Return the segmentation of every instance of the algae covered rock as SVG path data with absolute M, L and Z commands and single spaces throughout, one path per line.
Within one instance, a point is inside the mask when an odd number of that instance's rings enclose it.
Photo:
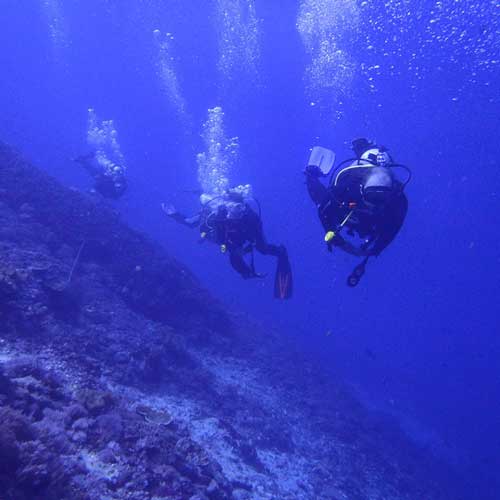
M 144 405 L 138 404 L 135 408 L 136 413 L 140 415 L 146 422 L 161 426 L 168 426 L 172 423 L 173 419 L 171 415 L 167 411 L 163 410 L 156 410 Z
M 110 392 L 90 389 L 85 389 L 79 392 L 79 399 L 82 403 L 82 404 L 89 413 L 93 415 L 98 415 L 103 413 L 112 408 L 115 402 L 113 396 Z

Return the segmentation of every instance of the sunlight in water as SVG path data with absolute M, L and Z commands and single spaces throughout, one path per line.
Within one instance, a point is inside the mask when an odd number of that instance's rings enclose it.
M 224 127 L 224 114 L 221 107 L 217 107 L 208 110 L 208 118 L 203 127 L 202 137 L 205 144 L 205 152 L 197 154 L 198 172 L 198 181 L 204 193 L 217 195 L 222 193 L 230 186 L 230 176 L 237 159 L 239 146 L 237 137 L 230 138 L 226 137 Z
M 113 120 L 101 121 L 97 116 L 94 109 L 90 108 L 88 111 L 87 143 L 95 153 L 96 161 L 103 167 L 104 171 L 111 175 L 116 167 L 120 167 L 122 171 L 126 168 L 125 159 L 122 153 L 121 148 L 118 142 L 116 129 L 114 125 Z
M 169 102 L 180 116 L 184 115 L 186 111 L 186 106 L 185 101 L 182 95 L 180 87 L 176 73 L 174 69 L 174 58 L 172 54 L 172 43 L 174 39 L 173 35 L 170 33 L 163 34 L 160 30 L 156 29 L 153 33 L 157 48 L 158 54 L 156 64 L 156 71 L 163 90 Z
M 254 0 L 216 0 L 216 13 L 219 49 L 218 68 L 224 79 L 231 80 L 239 77 L 240 71 L 256 81 L 258 77 L 258 68 L 260 57 L 260 23 L 257 17 Z

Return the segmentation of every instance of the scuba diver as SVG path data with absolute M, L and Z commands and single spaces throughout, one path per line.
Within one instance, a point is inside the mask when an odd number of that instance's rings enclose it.
M 104 198 L 118 199 L 124 194 L 127 189 L 127 183 L 125 175 L 125 167 L 113 163 L 105 157 L 92 152 L 78 157 L 73 160 L 82 165 L 94 179 L 94 189 L 101 194 Z
M 355 287 L 359 282 L 365 271 L 366 264 L 371 257 L 376 257 L 393 241 L 403 224 L 407 213 L 408 203 L 404 190 L 411 178 L 411 172 L 408 167 L 394 162 L 386 148 L 364 138 L 352 141 L 352 148 L 356 157 L 342 162 L 332 170 L 336 155 L 330 150 L 319 147 L 313 148 L 308 165 L 305 170 L 307 188 L 311 198 L 318 208 L 319 217 L 325 231 L 325 241 L 330 252 L 336 247 L 356 256 L 363 257 L 362 261 L 349 276 L 347 282 L 348 286 Z M 396 171 L 405 170 L 408 177 L 403 181 L 397 178 Z M 328 184 L 323 184 L 319 178 L 330 176 Z
M 166 214 L 177 222 L 192 228 L 198 227 L 200 232 L 200 242 L 210 241 L 219 245 L 222 253 L 227 253 L 233 268 L 245 279 L 265 277 L 256 272 L 254 264 L 254 248 L 261 254 L 276 256 L 278 261 L 276 274 L 274 294 L 277 299 L 290 299 L 293 291 L 293 280 L 287 250 L 283 245 L 278 246 L 267 243 L 263 231 L 259 204 L 251 195 L 251 185 L 233 187 L 222 194 L 213 196 L 205 194 L 200 195 L 202 207 L 199 213 L 192 217 L 186 217 L 179 213 L 172 205 L 162 204 L 162 209 Z M 257 213 L 251 206 L 252 201 L 257 207 Z M 245 259 L 248 254 L 250 259 Z

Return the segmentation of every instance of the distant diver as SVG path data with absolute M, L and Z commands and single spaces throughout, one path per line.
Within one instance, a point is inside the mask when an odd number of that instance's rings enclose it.
M 251 196 L 251 186 L 247 185 L 230 189 L 219 195 L 213 195 L 201 194 L 200 199 L 202 207 L 198 214 L 192 217 L 186 217 L 180 214 L 172 205 L 162 204 L 162 208 L 165 214 L 177 222 L 192 228 L 199 227 L 201 241 L 210 241 L 220 246 L 221 252 L 229 255 L 231 265 L 244 279 L 259 278 L 264 276 L 256 272 L 254 262 L 254 249 L 264 255 L 271 255 L 277 257 L 278 262 L 275 280 L 274 296 L 282 300 L 291 298 L 293 290 L 293 282 L 291 269 L 286 248 L 282 245 L 278 246 L 267 243 L 263 231 L 260 209 L 260 204 Z M 252 208 L 251 204 L 256 205 L 257 211 Z
M 127 191 L 126 170 L 126 162 L 119 143 L 117 131 L 113 120 L 100 120 L 93 108 L 88 108 L 87 141 L 91 153 L 76 158 L 75 161 L 82 165 L 94 179 L 96 191 L 106 198 L 117 199 L 121 197 Z
M 82 165 L 94 179 L 94 189 L 104 197 L 112 199 L 119 199 L 127 191 L 127 182 L 125 174 L 125 169 L 122 165 L 114 164 L 110 165 L 99 162 L 95 152 L 93 152 L 88 154 L 77 157 L 74 161 Z
M 307 188 L 311 198 L 318 208 L 318 214 L 325 231 L 324 239 L 330 252 L 336 247 L 352 255 L 364 258 L 348 277 L 347 284 L 352 287 L 356 286 L 364 274 L 367 261 L 374 256 L 378 256 L 395 238 L 402 226 L 407 213 L 408 203 L 404 190 L 411 178 L 411 171 L 405 166 L 394 162 L 386 148 L 364 138 L 359 138 L 352 141 L 352 148 L 356 157 L 342 162 L 332 170 L 336 155 L 330 150 L 319 147 L 313 148 L 308 164 L 305 170 Z M 398 179 L 395 172 L 405 170 L 407 175 L 403 182 Z M 323 177 L 330 178 L 326 186 L 319 179 Z

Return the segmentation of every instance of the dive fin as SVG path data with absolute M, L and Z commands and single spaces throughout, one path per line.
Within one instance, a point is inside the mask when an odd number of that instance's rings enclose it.
M 282 255 L 278 256 L 277 270 L 276 270 L 274 294 L 275 298 L 283 300 L 291 299 L 293 292 L 293 278 L 291 268 L 286 250 L 284 250 Z
M 316 146 L 312 149 L 308 164 L 310 166 L 315 166 L 319 168 L 324 175 L 328 175 L 332 168 L 335 161 L 335 153 L 328 149 L 318 146 Z
M 358 265 L 357 265 L 349 276 L 347 280 L 347 285 L 350 287 L 356 287 L 363 276 L 365 272 L 366 268 L 366 265 L 368 261 L 369 257 L 367 257 Z

